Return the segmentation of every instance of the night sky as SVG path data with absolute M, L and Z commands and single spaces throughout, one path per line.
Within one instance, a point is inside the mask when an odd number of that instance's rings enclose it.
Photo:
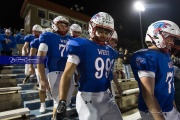
M 77 4 L 79 8 L 84 6 L 84 10 L 79 12 L 81 12 L 90 16 L 92 16 L 98 12 L 106 12 L 110 14 L 114 19 L 115 23 L 115 28 L 118 33 L 120 41 L 124 41 L 122 43 L 123 46 L 126 39 L 128 39 L 136 41 L 141 41 L 140 30 L 139 16 L 138 11 L 135 10 L 133 6 L 135 0 L 48 0 L 64 6 L 70 9 L 71 8 L 75 9 L 75 4 Z M 156 21 L 159 20 L 170 20 L 176 23 L 180 26 L 180 0 L 142 0 L 146 9 L 142 14 L 143 39 L 145 35 L 147 28 L 151 23 Z M 20 18 L 20 11 L 23 1 L 24 0 L 1 0 L 0 9 L 1 13 L 0 24 L 1 28 L 8 27 L 19 29 L 23 27 L 24 23 L 23 19 Z

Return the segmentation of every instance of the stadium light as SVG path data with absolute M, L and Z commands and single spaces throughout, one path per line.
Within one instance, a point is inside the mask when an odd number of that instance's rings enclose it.
M 139 1 L 135 3 L 134 6 L 137 11 L 138 9 L 139 14 L 140 24 L 141 36 L 142 48 L 144 48 L 143 40 L 144 42 L 143 38 L 142 27 L 141 12 L 141 11 L 145 11 L 145 7 L 142 5 L 144 4 Z

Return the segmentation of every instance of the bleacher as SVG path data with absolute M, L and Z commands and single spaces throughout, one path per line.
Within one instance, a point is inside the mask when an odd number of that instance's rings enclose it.
M 118 81 L 122 90 L 123 90 L 122 95 L 119 95 L 116 88 L 115 84 L 112 82 L 113 87 L 116 94 L 115 97 L 116 102 L 118 105 L 118 106 L 120 109 L 124 120 L 141 120 L 141 118 L 139 112 L 137 108 L 138 102 L 138 97 L 139 91 L 138 84 L 135 80 L 131 69 L 130 70 L 130 74 L 131 78 L 129 79 L 120 79 L 119 77 Z M 122 67 L 118 68 L 119 66 L 117 65 L 117 61 L 115 61 L 115 65 L 116 67 L 115 69 L 121 70 L 119 69 L 123 70 L 123 68 Z
M 17 83 L 15 77 L 18 76 L 14 74 L 13 75 L 11 70 L 3 70 L 0 75 L 1 79 L 0 80 L 0 112 L 0 120 L 9 119 L 17 119 L 21 120 L 22 119 L 26 119 L 26 114 L 27 116 L 30 112 L 31 111 L 27 108 L 23 108 L 22 105 L 22 101 L 20 92 L 22 88 L 21 87 L 17 87 Z M 10 74 L 2 74 L 3 72 L 8 73 Z
M 0 107 L 0 120 L 51 120 L 52 116 L 53 106 L 53 100 L 49 100 L 47 99 L 45 100 L 46 106 L 46 112 L 42 114 L 39 111 L 40 106 L 39 93 L 36 86 L 37 81 L 36 77 L 32 78 L 30 78 L 26 84 L 22 84 L 25 77 L 24 72 L 25 66 L 23 65 L 12 65 L 10 66 L 4 66 L 3 69 L 0 74 Z M 77 113 L 74 107 L 73 109 L 69 109 L 67 112 L 68 116 L 72 116 L 73 119 L 77 117 Z M 17 51 L 15 51 L 15 54 L 17 54 Z

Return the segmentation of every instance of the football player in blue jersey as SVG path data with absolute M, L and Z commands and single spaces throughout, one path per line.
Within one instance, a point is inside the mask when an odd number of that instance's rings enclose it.
M 142 119 L 147 120 L 180 120 L 180 115 L 177 111 L 174 104 L 174 73 L 173 64 L 170 57 L 171 49 L 175 48 L 179 49 L 179 47 L 173 43 L 175 39 L 180 38 L 180 30 L 178 26 L 173 22 L 168 20 L 161 20 L 153 23 L 149 26 L 146 35 L 145 41 L 148 47 L 148 49 L 142 49 L 134 53 L 131 58 L 131 65 L 133 73 L 135 78 L 138 83 L 140 91 L 138 99 L 138 108 L 140 112 Z
M 70 31 L 69 29 L 70 34 L 73 38 L 80 37 L 82 33 L 82 27 L 81 29 L 80 25 L 76 24 L 72 24 L 70 27 Z
M 16 40 L 18 52 L 18 55 L 21 56 L 22 54 L 22 48 L 25 42 L 24 39 L 25 36 L 24 29 L 22 29 L 21 28 L 20 33 L 16 34 L 15 38 Z
M 42 113 L 44 113 L 46 110 L 46 106 L 45 101 L 46 95 L 48 100 L 49 99 L 50 101 L 51 97 L 50 88 L 48 87 L 49 88 L 45 90 L 41 90 L 41 87 L 40 87 L 39 88 L 39 93 L 40 103 L 41 103 L 39 112 Z M 40 44 L 39 39 L 40 38 L 35 38 L 37 39 L 32 40 L 30 44 L 30 48 L 31 47 L 29 56 L 36 56 L 37 52 L 38 49 Z M 37 71 L 36 65 L 30 64 L 29 67 L 29 73 L 31 74 L 35 74 L 36 72 L 36 76 L 38 81 L 39 86 L 40 86 L 40 81 L 38 80 L 40 79 Z M 51 29 L 47 28 L 42 31 L 43 33 L 46 32 L 51 32 Z M 49 69 L 45 68 L 45 75 L 47 75 L 48 71 L 48 70 Z M 45 66 L 46 66 L 46 60 L 45 62 Z M 46 79 L 47 81 L 47 76 Z M 35 70 L 34 68 L 35 66 Z
M 72 24 L 70 27 L 69 31 L 70 35 L 74 38 L 79 37 L 81 37 L 82 31 L 82 29 L 80 25 L 78 24 Z M 75 85 L 75 91 L 76 91 L 77 91 L 78 87 L 79 87 L 78 82 L 80 75 L 79 71 L 76 69 L 74 75 L 73 74 L 73 78 Z M 73 107 L 75 106 L 76 100 L 76 94 L 73 94 L 72 96 L 71 103 L 68 107 L 72 108 Z M 75 93 L 76 93 L 76 92 L 73 92 Z
M 67 50 L 69 54 L 65 69 L 61 78 L 59 90 L 60 94 L 60 99 L 57 110 L 56 119 L 61 120 L 65 117 L 66 111 L 65 107 L 66 100 L 70 86 L 71 82 L 71 78 L 77 66 L 80 72 L 81 76 L 79 80 L 80 86 L 76 97 L 76 109 L 78 113 L 80 120 L 122 120 L 121 113 L 117 105 L 108 89 L 110 85 L 109 74 L 112 65 L 111 61 L 115 58 L 115 51 L 109 46 L 105 43 L 111 38 L 114 30 L 114 21 L 112 17 L 108 14 L 104 12 L 99 12 L 92 17 L 89 23 L 89 31 L 90 39 L 76 38 L 68 41 L 67 46 Z
M 24 37 L 24 41 L 25 41 L 24 45 L 22 49 L 22 56 L 28 56 L 30 51 L 30 42 L 36 38 L 39 38 L 39 36 L 42 32 L 42 27 L 39 25 L 37 24 L 33 26 L 32 29 L 32 34 L 28 36 L 28 35 Z M 29 64 L 25 64 L 25 74 L 26 76 L 24 80 L 23 81 L 24 84 L 27 83 L 28 80 L 31 75 L 29 73 Z
M 72 38 L 71 36 L 67 35 L 67 33 L 69 29 L 69 22 L 67 18 L 63 16 L 57 16 L 52 22 L 52 26 L 53 32 L 46 32 L 40 35 L 39 42 L 40 40 L 40 45 L 38 49 L 38 53 L 37 56 L 41 56 L 45 57 L 46 56 L 48 60 L 47 63 L 47 67 L 49 70 L 48 77 L 48 81 L 47 83 L 46 79 L 45 70 L 44 64 L 37 64 L 37 67 L 40 78 L 41 86 L 41 90 L 46 90 L 48 87 L 48 83 L 49 82 L 50 87 L 52 95 L 53 100 L 54 102 L 53 117 L 54 119 L 54 114 L 56 110 L 58 104 L 59 98 L 59 84 L 61 76 L 64 70 L 66 64 L 68 52 L 67 54 L 66 49 L 65 51 L 67 41 Z M 69 95 L 67 99 L 67 105 L 70 104 L 71 97 L 74 89 L 74 87 L 73 78 L 72 81 L 71 88 L 69 91 Z
M 174 65 L 173 68 L 174 66 L 174 77 L 175 75 L 174 80 L 175 94 L 174 99 L 176 106 L 176 107 L 179 113 L 180 111 L 180 95 L 179 97 L 180 91 L 180 71 L 179 67 L 178 67 Z
M 32 34 L 28 36 L 25 36 L 24 39 L 25 42 L 23 47 L 22 50 L 22 55 L 24 56 L 29 55 L 30 49 L 30 43 L 33 39 L 38 38 L 39 38 L 39 36 L 42 32 L 42 27 L 39 25 L 37 24 L 33 26 L 32 30 Z
M 121 95 L 123 91 L 122 90 L 120 86 L 118 81 L 119 75 L 119 74 L 116 69 L 114 64 L 116 59 L 118 59 L 118 53 L 116 50 L 117 58 L 113 59 L 112 62 L 112 69 L 111 67 L 112 72 L 110 72 L 109 78 L 111 81 L 112 79 L 116 87 L 118 94 Z M 113 49 L 117 49 L 118 37 L 117 33 L 115 30 L 112 36 L 110 41 L 109 39 L 108 45 L 109 44 Z M 111 83 L 111 87 L 110 85 L 111 89 L 110 87 L 113 97 L 115 98 L 115 94 L 116 94 L 114 90 L 114 88 L 112 82 Z

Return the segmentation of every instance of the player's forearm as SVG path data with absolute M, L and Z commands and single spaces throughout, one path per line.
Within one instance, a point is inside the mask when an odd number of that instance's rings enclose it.
M 36 56 L 37 50 L 38 49 L 32 48 L 31 47 L 29 56 Z M 33 64 L 30 64 L 30 68 L 33 68 Z
M 68 75 L 68 73 L 63 73 L 63 74 L 60 81 L 59 90 L 59 94 L 60 100 L 66 100 L 67 98 L 68 92 L 70 87 L 71 81 L 71 77 L 72 76 Z
M 77 66 L 77 65 L 71 62 L 68 62 L 67 60 L 66 66 L 61 78 L 59 88 L 59 96 L 60 100 L 66 100 L 68 93 L 71 83 L 71 79 L 74 73 Z
M 37 64 L 37 68 L 39 76 L 40 76 L 40 80 L 45 81 L 46 81 L 45 72 L 45 68 L 44 64 Z
M 163 117 L 162 111 L 158 102 L 155 96 L 150 94 L 143 94 L 143 97 L 147 106 L 149 111 L 152 115 L 154 119 L 155 120 L 165 120 L 164 115 Z
M 45 72 L 45 67 L 44 63 L 40 63 L 42 64 L 37 64 L 37 70 L 40 77 L 40 80 L 45 81 L 46 81 L 46 78 L 45 75 L 46 77 Z M 45 57 L 47 53 L 48 52 L 38 51 L 37 56 L 40 57 Z
M 26 41 L 22 49 L 22 53 L 23 55 L 27 55 L 29 51 L 28 48 L 29 50 L 29 43 L 27 42 Z

